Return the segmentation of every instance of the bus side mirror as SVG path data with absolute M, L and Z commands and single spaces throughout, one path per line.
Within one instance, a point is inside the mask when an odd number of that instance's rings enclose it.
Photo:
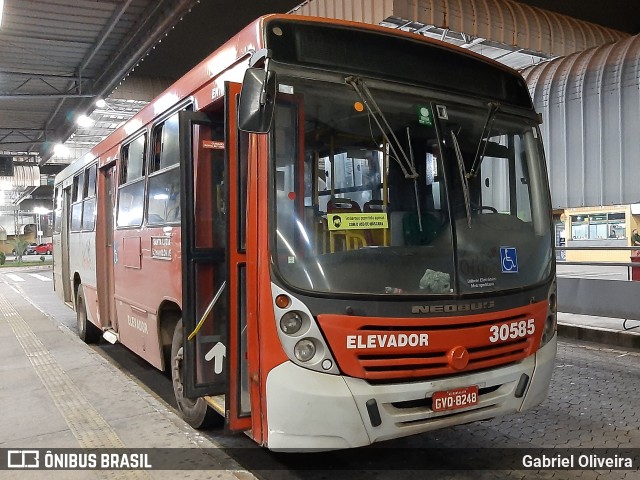
M 238 128 L 243 131 L 254 133 L 266 133 L 269 131 L 275 108 L 276 80 L 276 73 L 260 68 L 248 68 L 245 73 L 239 100 L 238 111 Z

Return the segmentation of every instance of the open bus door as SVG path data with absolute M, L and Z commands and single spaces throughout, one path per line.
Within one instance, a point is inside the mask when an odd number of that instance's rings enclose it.
M 224 416 L 228 430 L 248 430 L 251 426 L 251 410 L 249 391 L 246 326 L 248 286 L 256 282 L 247 282 L 246 251 L 243 245 L 246 226 L 244 209 L 245 201 L 240 194 L 246 192 L 246 152 L 240 156 L 236 118 L 236 99 L 241 85 L 227 83 L 224 106 L 207 112 L 180 111 L 180 129 L 182 165 L 181 171 L 182 247 L 182 299 L 184 336 L 183 341 L 182 377 L 185 398 L 194 399 L 203 396 L 209 405 Z

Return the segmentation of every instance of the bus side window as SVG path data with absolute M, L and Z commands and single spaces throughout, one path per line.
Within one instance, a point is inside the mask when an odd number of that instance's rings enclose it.
M 144 187 L 144 178 L 143 176 L 146 145 L 146 135 L 145 133 L 123 147 L 121 157 L 118 196 L 117 227 L 137 226 L 141 225 L 143 213 Z
M 180 183 L 179 162 L 179 129 L 178 112 L 154 128 L 152 139 L 153 151 L 149 168 L 148 191 L 148 211 L 147 220 L 148 224 L 154 224 L 175 223 L 180 221 Z
M 55 188 L 54 201 L 54 224 L 53 233 L 57 234 L 61 233 L 62 219 L 62 185 L 60 185 Z
M 71 212 L 70 231 L 81 231 L 82 227 L 82 203 L 83 183 L 84 177 L 82 173 L 77 175 L 73 178 L 72 193 L 72 203 Z
M 95 228 L 95 222 L 96 218 L 95 214 L 96 204 L 96 181 L 97 166 L 96 163 L 85 170 L 85 177 L 83 199 L 82 231 L 93 231 Z

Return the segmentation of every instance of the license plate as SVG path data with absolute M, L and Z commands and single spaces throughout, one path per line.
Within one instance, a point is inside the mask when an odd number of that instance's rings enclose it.
M 477 404 L 479 400 L 478 395 L 478 386 L 476 385 L 469 386 L 445 391 L 435 392 L 432 396 L 432 409 L 434 412 L 438 412 L 458 409 L 473 406 Z

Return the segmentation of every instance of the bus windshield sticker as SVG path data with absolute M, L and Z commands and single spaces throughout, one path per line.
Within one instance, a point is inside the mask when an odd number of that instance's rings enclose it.
M 444 120 L 448 120 L 447 108 L 443 105 L 437 105 L 436 107 L 437 113 L 439 118 Z
M 500 253 L 502 273 L 518 273 L 517 252 L 515 247 L 500 246 Z
M 292 94 L 294 93 L 294 89 L 293 86 L 283 84 L 279 84 L 278 87 L 278 91 L 281 93 L 288 94 Z
M 418 105 L 417 108 L 418 116 L 418 120 L 419 124 L 428 126 L 432 126 L 433 124 L 429 107 L 428 106 Z
M 202 143 L 202 147 L 205 149 L 225 150 L 225 143 L 222 141 L 207 140 L 203 140 Z
M 388 228 L 388 221 L 386 213 L 349 213 L 333 214 L 327 214 L 327 222 L 329 230 L 347 230 L 370 229 L 384 229 Z

